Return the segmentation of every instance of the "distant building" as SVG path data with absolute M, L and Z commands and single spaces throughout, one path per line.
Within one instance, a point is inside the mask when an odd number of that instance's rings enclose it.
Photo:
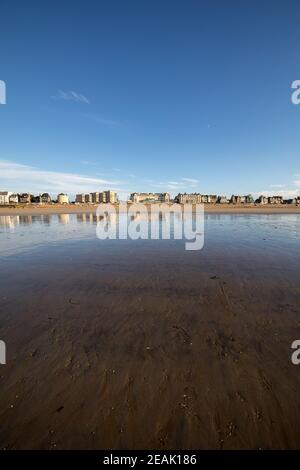
M 40 197 L 40 202 L 44 204 L 48 204 L 52 202 L 51 197 L 49 194 L 50 193 L 43 193 Z
M 18 204 L 19 200 L 19 198 L 18 194 L 14 193 L 12 193 L 9 197 L 9 203 L 12 204 Z
M 90 194 L 85 194 L 85 203 L 89 203 L 88 204 L 92 202 L 92 195 Z
M 254 199 L 252 195 L 250 194 L 249 194 L 245 196 L 245 203 L 248 204 L 252 204 L 254 203 Z
M 33 196 L 29 193 L 21 193 L 19 196 L 19 200 L 20 204 L 27 204 L 31 203 L 32 197 Z
M 109 191 L 95 192 L 88 194 L 87 193 L 77 194 L 76 197 L 75 202 L 81 204 L 85 203 L 89 204 L 91 203 L 95 204 L 104 203 L 117 203 L 118 201 L 118 194 L 114 191 L 113 191 L 107 190 Z
M 7 191 L 1 191 L 0 194 L 0 205 L 8 205 L 10 203 L 9 200 L 10 197 L 12 193 Z
M 192 194 L 184 193 L 185 194 L 180 193 L 175 197 L 175 201 L 178 203 L 183 204 L 201 204 L 202 202 L 202 198 L 201 194 L 197 193 L 190 193 Z
M 228 204 L 229 202 L 228 198 L 225 196 L 219 196 L 217 202 L 220 204 Z
M 232 195 L 230 201 L 230 203 L 235 204 L 241 204 L 242 202 L 242 196 L 236 195 Z
M 75 200 L 76 204 L 77 203 L 83 204 L 85 201 L 85 194 L 83 193 L 81 194 L 77 194 Z
M 259 204 L 263 204 L 261 205 L 268 204 L 268 198 L 266 196 L 262 195 L 257 199 L 256 203 Z
M 61 193 L 59 194 L 58 194 L 57 198 L 57 202 L 60 204 L 69 204 L 69 198 L 67 194 Z
M 272 197 L 268 197 L 268 203 L 271 204 L 282 204 L 283 202 L 283 197 L 281 196 L 270 196 Z
M 100 193 L 98 192 L 95 192 L 91 193 L 91 202 L 97 204 L 99 204 L 100 200 Z
M 47 193 L 43 193 L 43 194 L 36 196 L 32 196 L 31 199 L 31 203 L 46 204 L 52 203 L 50 195 Z
M 99 203 L 104 203 L 108 202 L 106 200 L 106 192 L 100 192 L 99 195 Z
M 206 204 L 206 203 L 210 204 L 214 204 L 216 203 L 218 198 L 217 195 L 202 195 L 202 203 Z
M 104 191 L 105 195 L 105 202 L 108 203 L 115 204 L 113 203 L 118 203 L 118 197 L 117 192 L 108 190 L 109 191 Z
M 130 195 L 130 200 L 135 203 L 166 203 L 170 202 L 170 197 L 169 193 L 141 193 L 135 192 Z
M 290 204 L 288 205 L 292 204 L 296 204 L 297 203 L 297 199 L 295 198 L 291 198 L 293 199 L 288 199 L 283 201 L 284 204 Z
M 233 204 L 250 204 L 254 203 L 254 200 L 251 194 L 247 194 L 249 195 L 232 195 L 230 199 L 230 203 Z

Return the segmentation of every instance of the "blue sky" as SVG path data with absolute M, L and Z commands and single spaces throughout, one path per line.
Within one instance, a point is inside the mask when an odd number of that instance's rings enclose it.
M 291 83 L 300 78 L 299 46 L 300 42 L 300 3 L 296 1 L 175 0 L 127 1 L 25 1 L 1 0 L 0 79 L 5 81 L 7 89 L 7 104 L 0 106 L 0 189 L 18 191 L 49 191 L 53 194 L 62 191 L 70 193 L 116 188 L 123 198 L 131 191 L 168 191 L 172 194 L 184 191 L 225 194 L 240 193 L 281 193 L 285 195 L 300 194 L 300 107 L 291 103 Z

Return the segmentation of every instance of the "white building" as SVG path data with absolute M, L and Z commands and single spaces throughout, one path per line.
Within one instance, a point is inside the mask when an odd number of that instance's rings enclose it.
M 9 203 L 9 199 L 12 194 L 12 192 L 5 191 L 1 191 L 0 194 L 0 205 L 8 205 Z
M 69 198 L 67 194 L 61 193 L 59 195 L 58 193 L 57 200 L 59 204 L 69 204 Z

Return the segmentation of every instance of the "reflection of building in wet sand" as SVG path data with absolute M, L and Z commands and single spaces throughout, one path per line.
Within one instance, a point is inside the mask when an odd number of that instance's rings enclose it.
M 43 223 L 49 225 L 50 225 L 51 221 L 51 216 L 49 215 L 43 215 Z
M 78 223 L 82 223 L 84 222 L 84 218 L 85 214 L 78 214 L 76 215 L 77 221 Z
M 82 223 L 87 223 L 85 224 L 92 223 L 96 223 L 98 219 L 97 220 L 97 215 L 92 213 L 83 213 L 81 214 L 77 214 L 77 222 Z
M 93 214 L 91 213 L 85 213 L 81 214 L 77 214 L 77 222 L 84 223 L 89 223 L 93 222 Z
M 0 226 L 8 226 L 13 227 L 20 224 L 21 225 L 30 225 L 36 223 L 45 224 L 50 225 L 51 220 L 51 216 L 49 215 L 16 215 L 12 216 L 0 216 Z
M 6 227 L 10 229 L 12 229 L 17 225 L 20 223 L 20 217 L 18 216 L 0 216 L 0 226 L 2 227 Z
M 58 217 L 59 223 L 64 225 L 69 224 L 70 220 L 70 215 L 68 214 L 58 214 Z
M 34 223 L 42 223 L 43 219 L 42 220 L 42 215 L 32 215 L 31 218 L 31 222 Z
M 33 220 L 32 222 L 32 216 L 30 215 L 20 215 L 20 224 L 27 225 L 28 225 L 32 224 Z
M 83 213 L 81 214 L 76 214 L 77 221 L 78 223 L 89 224 L 95 224 L 104 220 L 105 218 L 104 216 L 95 214 L 93 213 Z M 118 215 L 115 213 L 111 213 L 113 214 L 108 214 L 108 216 L 107 221 L 112 224 L 116 224 Z

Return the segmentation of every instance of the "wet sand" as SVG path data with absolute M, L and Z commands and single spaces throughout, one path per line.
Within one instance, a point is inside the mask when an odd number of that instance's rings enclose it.
M 174 242 L 166 245 L 159 242 L 135 243 L 127 241 L 107 244 L 104 251 L 88 241 L 55 245 L 1 260 L 0 289 L 0 336 L 7 344 L 7 365 L 0 367 L 0 448 L 5 449 L 224 449 L 284 449 L 300 447 L 300 368 L 291 364 L 291 342 L 300 337 L 299 305 L 300 291 L 300 259 L 296 251 L 271 241 L 269 245 L 262 239 L 255 245 L 243 241 L 235 244 L 208 241 L 206 248 L 200 252 L 186 252 Z
M 206 213 L 227 213 L 250 214 L 300 214 L 300 205 L 290 204 L 292 205 L 273 205 L 269 204 L 263 205 L 248 205 L 242 204 L 238 205 L 226 204 L 204 204 L 204 209 Z M 0 215 L 32 215 L 55 214 L 68 214 L 77 213 L 96 212 L 98 206 L 91 204 L 83 204 L 77 205 L 73 204 L 65 205 L 54 204 L 50 205 L 34 205 L 10 207 L 0 207 Z M 118 211 L 118 205 L 115 205 L 115 206 Z

